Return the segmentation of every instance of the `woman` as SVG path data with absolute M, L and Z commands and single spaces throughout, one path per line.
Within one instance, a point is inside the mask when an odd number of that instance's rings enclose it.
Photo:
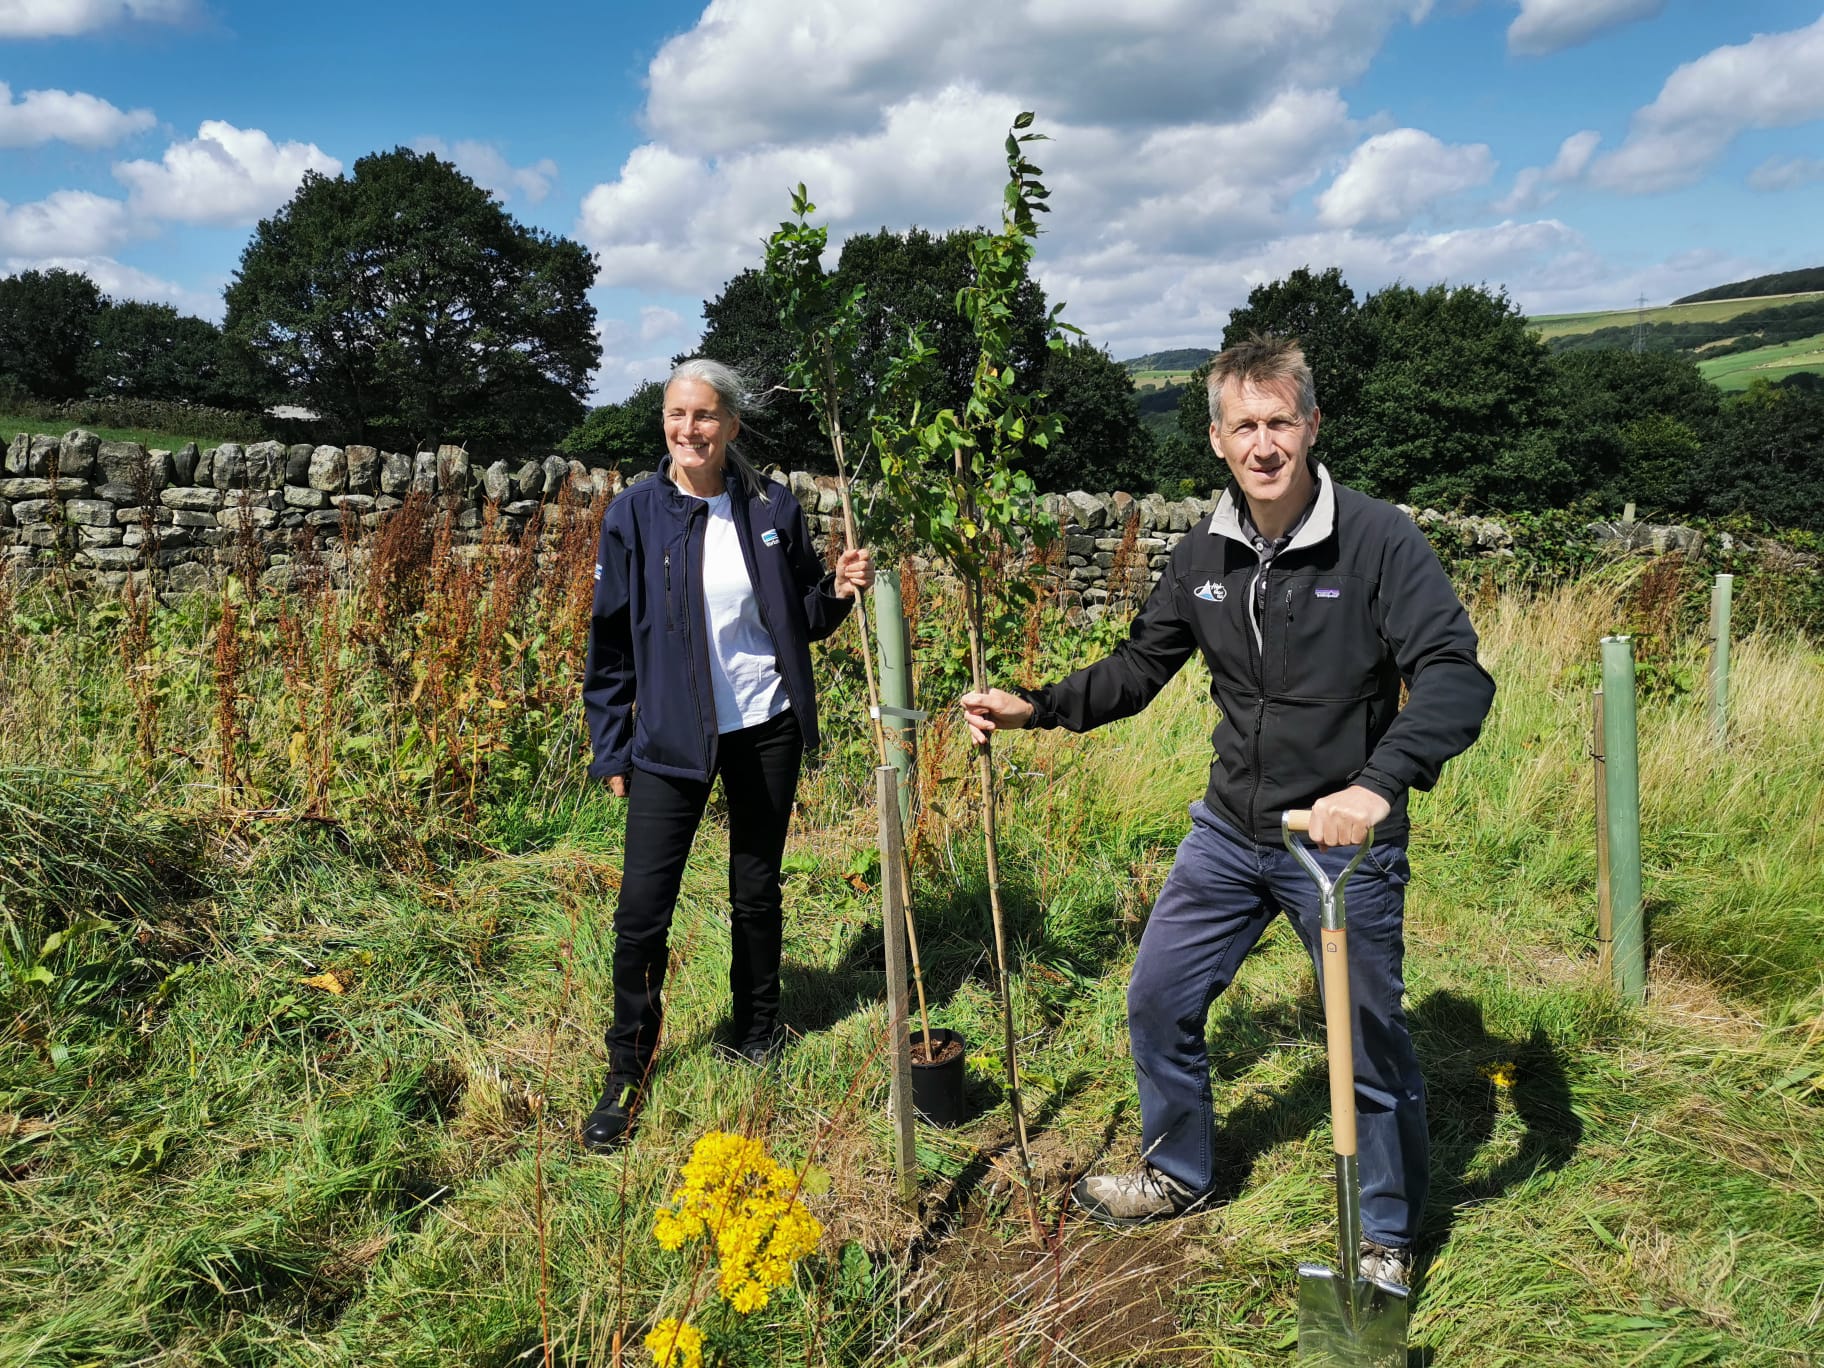
M 623 876 L 614 922 L 614 1018 L 606 1037 L 610 1072 L 602 1097 L 582 1126 L 585 1148 L 605 1150 L 625 1141 L 659 1040 L 668 932 L 686 859 L 715 777 L 720 775 L 728 809 L 730 842 L 732 1051 L 762 1066 L 780 1051 L 779 972 L 782 935 L 781 860 L 802 754 L 819 740 L 808 644 L 835 631 L 874 572 L 866 550 L 845 551 L 832 575 L 824 573 L 796 499 L 782 485 L 762 480 L 732 446 L 750 403 L 741 375 L 720 363 L 696 357 L 679 365 L 665 387 L 663 425 L 668 454 L 656 477 L 639 483 L 611 503 L 602 524 L 583 697 L 594 751 L 589 773 L 629 802 Z

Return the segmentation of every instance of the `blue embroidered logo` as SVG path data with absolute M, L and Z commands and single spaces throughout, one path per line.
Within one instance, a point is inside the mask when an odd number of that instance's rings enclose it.
M 1340 589 L 1320 587 L 1315 589 L 1315 596 L 1319 598 L 1330 599 L 1340 598 Z
M 600 582 L 603 575 L 603 567 L 601 563 L 597 562 L 594 566 L 594 572 L 593 577 L 595 582 Z
M 1219 581 L 1209 580 L 1203 585 L 1193 590 L 1195 597 L 1210 602 L 1221 602 L 1225 600 L 1227 595 L 1226 586 Z
M 771 547 L 778 545 L 780 539 L 778 531 L 774 529 L 767 529 L 762 532 L 761 539 L 764 545 Z

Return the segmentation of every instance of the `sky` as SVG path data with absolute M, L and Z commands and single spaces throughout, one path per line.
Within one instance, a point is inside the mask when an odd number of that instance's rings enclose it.
M 1218 345 L 1228 314 L 1254 287 L 1302 266 L 1339 266 L 1360 295 L 1394 282 L 1499 285 L 1528 314 L 1634 307 L 1764 272 L 1824 265 L 1824 4 L 1817 0 L 943 0 L 719 0 L 697 5 L 381 0 L 0 0 L 0 273 L 54 266 L 84 270 L 112 297 L 161 301 L 215 320 L 254 225 L 287 203 L 307 171 L 348 175 L 362 155 L 406 145 L 450 158 L 523 222 L 580 240 L 598 255 L 599 402 L 618 400 L 698 341 L 703 300 L 751 265 L 803 181 L 837 242 L 852 232 L 997 223 L 1006 126 L 1023 109 L 1052 140 L 1033 150 L 1053 195 L 1034 269 L 1065 317 L 1119 359 L 1169 347 Z

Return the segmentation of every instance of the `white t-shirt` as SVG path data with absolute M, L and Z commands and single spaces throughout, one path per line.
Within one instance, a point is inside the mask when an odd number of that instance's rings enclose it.
M 788 708 L 790 702 L 775 664 L 776 650 L 760 616 L 758 600 L 742 553 L 732 513 L 730 495 L 726 492 L 709 499 L 703 554 L 703 587 L 709 636 L 709 663 L 719 734 L 759 725 Z

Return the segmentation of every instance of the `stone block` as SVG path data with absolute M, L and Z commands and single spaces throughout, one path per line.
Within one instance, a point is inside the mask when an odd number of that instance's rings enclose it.
M 515 478 L 516 492 L 520 499 L 536 499 L 543 491 L 543 471 L 539 461 L 527 460 L 519 469 Z
M 58 470 L 60 475 L 87 479 L 92 474 L 102 440 L 93 432 L 78 428 L 65 433 L 59 444 Z
M 470 459 L 465 447 L 445 443 L 438 448 L 435 455 L 438 490 L 455 490 L 465 494 L 469 488 Z
M 313 452 L 309 466 L 308 485 L 313 489 L 329 493 L 343 492 L 347 483 L 347 462 L 343 448 L 327 445 L 319 445 Z
M 211 477 L 211 482 L 217 489 L 226 490 L 244 488 L 247 482 L 247 468 L 244 448 L 239 443 L 225 442 L 214 449 Z
M 382 495 L 396 498 L 405 495 L 412 487 L 413 469 L 412 457 L 401 453 L 387 452 L 382 454 L 379 471 L 379 488 Z
M 505 505 L 504 511 L 509 517 L 518 518 L 526 518 L 539 509 L 541 505 L 536 499 L 521 499 Z
M 510 475 L 506 460 L 497 460 L 486 468 L 482 478 L 482 488 L 487 498 L 498 503 L 504 503 L 507 499 L 514 481 Z
M 1070 520 L 1086 532 L 1092 532 L 1107 525 L 1108 513 L 1101 500 L 1083 491 L 1071 491 L 1063 496 L 1069 510 Z
M 188 509 L 177 509 L 171 513 L 172 525 L 181 528 L 201 528 L 218 526 L 214 511 L 203 511 Z
M 59 438 L 43 434 L 33 434 L 30 439 L 27 455 L 26 474 L 36 476 L 49 475 L 56 457 L 60 454 L 61 443 Z
M 205 591 L 212 587 L 212 578 L 207 567 L 195 561 L 183 561 L 171 566 L 166 573 L 166 590 L 175 593 L 189 593 Z
M 383 493 L 375 498 L 374 507 L 377 512 L 386 512 L 402 506 L 404 501 L 392 495 Z
M 78 529 L 79 544 L 83 547 L 111 547 L 123 545 L 123 533 L 118 527 L 110 526 L 80 525 Z
M 11 505 L 11 516 L 14 522 L 21 527 L 49 522 L 59 505 L 56 501 L 41 498 L 22 500 Z
M 562 456 L 550 455 L 542 462 L 543 482 L 542 493 L 545 498 L 551 498 L 559 493 L 568 474 L 568 463 Z
M 58 546 L 62 529 L 47 522 L 40 522 L 29 526 L 22 526 L 15 532 L 16 542 L 32 547 L 47 548 Z
M 305 514 L 304 521 L 306 525 L 318 528 L 334 528 L 340 525 L 341 514 L 339 510 L 333 509 L 324 509 Z
M 358 514 L 365 514 L 374 510 L 377 501 L 376 496 L 369 494 L 349 493 L 332 496 L 330 501 L 332 505 L 339 509 L 346 509 Z
M 214 487 L 213 474 L 215 448 L 206 448 L 199 453 L 193 472 L 192 485 L 198 487 Z
M 171 455 L 171 483 L 182 486 L 190 486 L 194 480 L 196 465 L 200 455 L 198 448 L 194 442 L 189 442 Z
M 287 485 L 283 492 L 285 506 L 309 510 L 319 509 L 328 506 L 330 495 L 318 488 L 306 486 Z
M 31 437 L 30 433 L 20 432 L 13 438 L 6 451 L 3 464 L 4 473 L 9 476 L 23 476 L 27 474 Z
M 130 570 L 139 568 L 143 562 L 140 550 L 133 548 L 98 546 L 81 550 L 76 557 L 76 564 L 110 570 Z
M 370 446 L 357 444 L 345 448 L 347 475 L 345 488 L 348 492 L 371 495 L 377 492 L 377 481 L 380 459 L 378 450 Z
M 168 488 L 159 494 L 160 504 L 169 509 L 194 512 L 213 513 L 223 507 L 226 497 L 223 491 L 210 487 L 193 486 Z
M 64 516 L 68 522 L 98 528 L 110 528 L 116 526 L 115 509 L 113 504 L 104 500 L 76 499 L 64 503 Z
M 413 493 L 435 494 L 437 487 L 438 461 L 437 453 L 432 451 L 419 451 L 413 458 L 412 473 L 409 488 Z
M 88 498 L 92 492 L 89 482 L 81 479 L 52 479 L 41 477 L 18 477 L 0 481 L 0 497 L 9 500 L 32 500 L 56 497 L 63 499 Z
M 244 455 L 247 485 L 251 488 L 266 490 L 281 490 L 285 486 L 288 461 L 288 448 L 278 441 L 263 441 L 246 446 Z
M 217 515 L 217 523 L 221 528 L 233 532 L 245 526 L 256 530 L 271 527 L 277 520 L 277 513 L 272 509 L 251 505 L 236 504 L 221 509 Z
M 306 443 L 297 443 L 287 446 L 284 481 L 284 485 L 307 485 L 311 459 L 315 448 L 314 444 Z

